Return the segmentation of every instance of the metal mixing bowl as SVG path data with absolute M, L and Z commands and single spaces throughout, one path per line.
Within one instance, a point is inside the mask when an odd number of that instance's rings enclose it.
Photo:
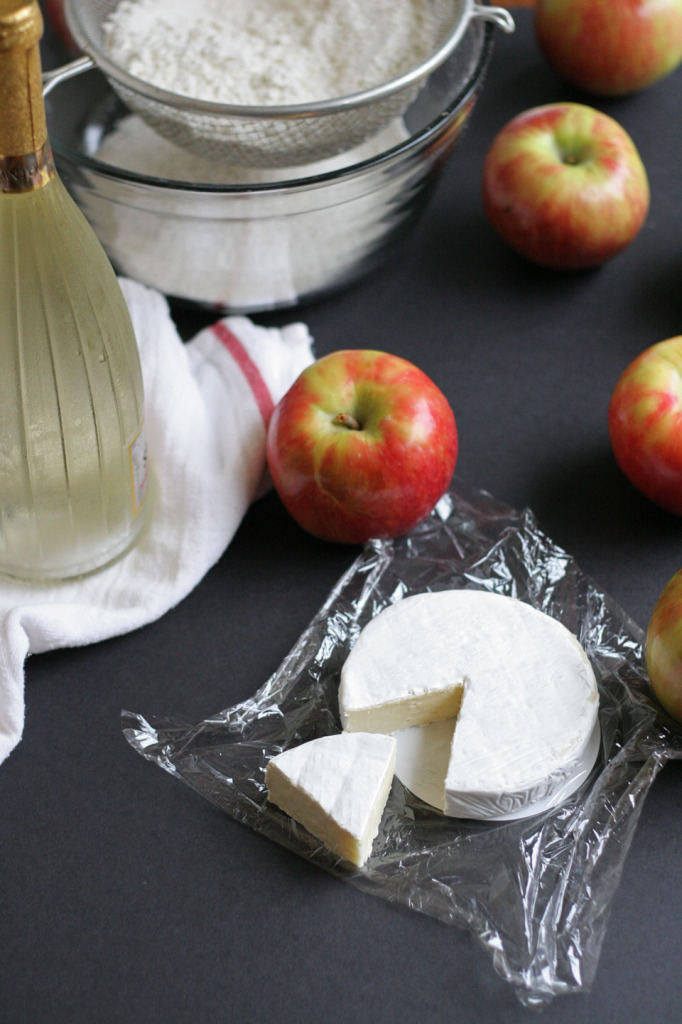
M 490 57 L 494 30 L 489 22 L 473 21 L 450 58 L 429 77 L 402 120 L 357 150 L 319 164 L 278 171 L 252 171 L 196 161 L 189 154 L 177 150 L 171 171 L 167 159 L 169 143 L 151 134 L 122 146 L 123 132 L 138 126 L 99 70 L 57 85 L 46 98 L 50 135 L 59 172 L 98 235 L 117 271 L 160 290 L 170 297 L 206 306 L 221 312 L 254 313 L 311 301 L 351 283 L 380 265 L 418 219 L 446 161 L 460 137 L 480 89 Z M 115 142 L 121 159 L 110 156 Z

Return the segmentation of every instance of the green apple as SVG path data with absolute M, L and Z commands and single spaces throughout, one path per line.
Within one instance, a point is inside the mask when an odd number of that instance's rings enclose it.
M 632 139 L 617 121 L 589 106 L 567 102 L 550 104 L 526 110 L 507 123 L 492 142 L 483 166 L 483 199 L 487 217 L 504 240 L 527 259 L 542 266 L 563 270 L 596 267 L 619 253 L 631 243 L 643 225 L 649 209 L 650 195 L 647 173 Z

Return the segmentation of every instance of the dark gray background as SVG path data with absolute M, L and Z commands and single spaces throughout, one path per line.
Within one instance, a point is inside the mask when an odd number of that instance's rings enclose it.
M 298 531 L 272 494 L 253 507 L 221 562 L 177 609 L 137 633 L 85 649 L 32 657 L 27 664 L 25 738 L 0 771 L 0 1020 L 5 1024 L 288 1022 L 521 1023 L 539 1018 L 524 1009 L 468 934 L 359 893 L 237 824 L 132 752 L 121 736 L 120 709 L 196 721 L 251 694 L 279 664 L 357 551 L 324 545 Z M 536 103 L 582 98 L 559 81 L 535 48 L 530 12 L 520 11 L 514 37 L 498 35 L 488 79 L 467 134 L 420 225 L 387 267 L 345 293 L 303 310 L 256 319 L 266 324 L 306 319 L 321 354 L 343 346 L 384 348 L 413 360 L 437 381 L 453 404 L 460 432 L 459 476 L 517 507 L 531 506 L 544 529 L 644 627 L 663 584 L 682 563 L 682 523 L 648 504 L 623 480 L 610 454 L 605 415 L 611 389 L 624 366 L 646 346 L 682 331 L 682 70 L 640 96 L 609 102 L 586 99 L 615 116 L 632 134 L 649 172 L 653 198 L 647 225 L 629 250 L 598 271 L 564 276 L 529 267 L 502 245 L 485 221 L 480 198 L 481 163 L 494 134 L 511 116 Z M 556 1000 L 540 1017 L 550 1022 L 680 1022 L 682 993 L 682 763 L 664 768 L 645 805 L 615 900 L 593 992 Z M 177 315 L 185 337 L 208 321 L 184 310 Z

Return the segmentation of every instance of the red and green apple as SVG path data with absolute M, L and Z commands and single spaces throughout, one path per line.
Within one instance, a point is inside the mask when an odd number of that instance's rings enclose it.
M 617 120 L 587 105 L 565 102 L 534 107 L 515 116 L 498 133 L 488 151 L 483 165 L 483 198 L 486 215 L 501 237 L 514 249 L 533 263 L 558 270 L 583 269 L 598 266 L 624 250 L 638 234 L 648 214 L 650 195 L 647 173 L 633 141 Z
M 645 658 L 651 684 L 655 694 L 660 703 L 673 718 L 682 724 L 682 571 L 678 571 L 668 582 L 658 598 L 648 625 L 645 647 Z
M 682 515 L 682 334 L 657 343 L 645 350 L 626 367 L 616 384 L 610 399 L 608 411 L 608 429 L 615 458 L 623 472 L 633 485 L 655 504 L 677 515 Z
M 422 370 L 401 357 L 372 350 L 341 350 L 322 357 L 305 369 L 276 406 L 268 427 L 267 459 L 274 486 L 286 508 L 302 528 L 321 539 L 344 543 L 363 543 L 371 538 L 386 539 L 407 533 L 430 513 L 447 488 L 454 472 L 458 451 L 458 438 L 454 414 L 444 394 Z
M 567 81 L 590 93 L 603 96 L 622 96 L 645 89 L 674 70 L 682 60 L 682 0 L 536 0 L 534 8 L 534 25 L 539 46 L 554 69 Z

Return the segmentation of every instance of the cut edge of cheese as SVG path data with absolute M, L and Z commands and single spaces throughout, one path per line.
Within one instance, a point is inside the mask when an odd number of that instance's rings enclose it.
M 447 816 L 483 820 L 522 817 L 527 810 L 540 805 L 545 808 L 553 806 L 575 790 L 574 780 L 584 778 L 593 765 L 598 753 L 600 733 L 598 717 L 595 713 L 590 731 L 563 761 L 559 767 L 545 775 L 540 774 L 531 781 L 527 781 L 515 788 L 480 787 L 469 784 L 454 783 L 449 774 L 450 764 L 444 778 L 442 810 Z M 453 735 L 452 754 L 455 742 Z
M 265 778 L 269 800 L 296 821 L 334 853 L 361 868 L 371 854 L 391 787 L 395 769 L 397 742 L 394 737 L 375 733 L 343 733 L 314 739 L 284 751 L 270 760 L 266 768 Z
M 444 783 L 455 724 L 453 719 L 410 728 L 395 733 L 398 744 L 396 776 L 405 787 L 423 802 L 441 811 L 449 817 L 493 821 L 517 820 L 550 810 L 564 803 L 585 781 L 594 767 L 601 747 L 601 731 L 598 717 L 582 756 L 576 763 L 574 768 L 562 781 L 557 779 L 554 785 L 543 794 L 536 792 L 535 799 L 528 800 L 528 792 L 521 801 L 507 799 L 498 793 L 484 792 L 452 795 L 449 807 L 444 804 Z
M 476 769 L 472 767 L 472 752 L 460 749 L 469 729 L 468 717 L 472 701 L 477 701 L 477 696 L 469 686 L 465 686 L 460 712 L 455 723 L 448 764 L 444 780 L 442 809 L 448 816 L 481 819 L 515 815 L 533 805 L 548 801 L 562 791 L 584 761 L 594 744 L 594 735 L 598 722 L 599 699 L 597 682 L 590 660 L 575 635 L 557 620 L 530 606 L 524 606 L 524 613 L 530 621 L 535 620 L 548 635 L 553 635 L 562 653 L 571 663 L 570 674 L 576 683 L 580 682 L 584 692 L 573 733 L 567 729 L 561 738 L 559 749 L 546 752 L 547 764 L 551 758 L 552 766 L 548 771 L 537 766 L 536 772 L 517 777 L 516 783 L 506 781 L 495 786 L 484 771 L 484 779 L 476 778 Z M 540 743 L 540 736 L 533 742 L 530 726 L 523 745 L 527 751 Z M 512 764 L 517 761 L 524 750 L 518 747 L 506 753 Z
M 461 682 L 456 682 L 439 690 L 410 695 L 378 705 L 370 705 L 362 707 L 353 707 L 344 705 L 340 696 L 340 717 L 344 730 L 352 732 L 392 733 L 401 729 L 457 717 L 459 713 L 465 685 Z

